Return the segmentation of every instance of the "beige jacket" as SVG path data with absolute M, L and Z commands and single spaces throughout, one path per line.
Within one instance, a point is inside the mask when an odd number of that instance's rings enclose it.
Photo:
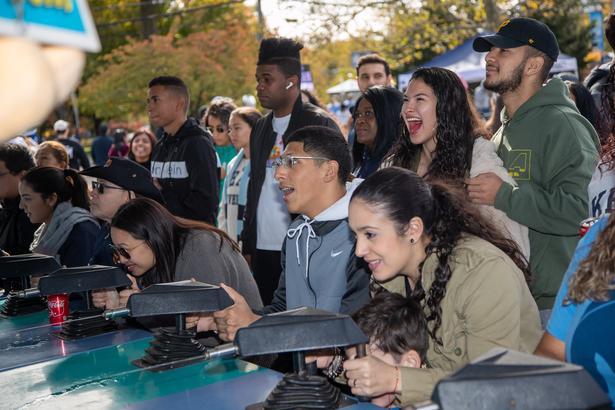
M 472 236 L 467 236 L 460 240 L 449 260 L 452 271 L 445 296 L 441 302 L 442 322 L 438 333 L 444 346 L 436 346 L 432 339 L 427 353 L 427 368 L 401 368 L 402 393 L 397 397 L 402 406 L 429 399 L 437 382 L 477 357 L 495 347 L 504 347 L 532 354 L 542 334 L 537 306 L 525 281 L 523 274 L 503 252 L 485 240 Z M 425 261 L 422 272 L 422 283 L 427 293 L 434 279 L 438 259 L 432 254 Z M 401 276 L 381 285 L 388 290 L 405 295 L 405 278 Z

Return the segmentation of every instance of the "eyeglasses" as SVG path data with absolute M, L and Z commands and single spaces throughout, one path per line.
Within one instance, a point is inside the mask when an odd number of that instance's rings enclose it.
M 142 242 L 135 246 L 131 248 L 118 247 L 112 244 L 109 245 L 113 253 L 113 260 L 116 264 L 120 262 L 120 258 L 122 258 L 130 260 L 131 258 L 130 252 L 134 251 L 135 249 L 144 244 L 145 244 L 145 241 L 142 241 Z
M 103 195 L 105 191 L 105 189 L 107 189 L 125 190 L 124 188 L 116 187 L 104 184 L 96 181 L 92 181 L 92 190 L 97 192 L 98 194 Z
M 215 130 L 218 133 L 227 133 L 231 130 L 229 130 L 223 127 L 217 127 L 215 128 L 211 127 L 207 127 L 206 129 L 209 133 L 213 134 Z
M 372 111 L 368 111 L 370 110 L 363 112 L 355 112 L 353 116 L 353 119 L 356 121 L 363 118 L 364 119 L 367 121 L 375 118 L 375 113 Z
M 329 158 L 313 156 L 295 156 L 289 155 L 287 156 L 281 156 L 274 161 L 272 165 L 274 172 L 280 167 L 283 167 L 291 169 L 298 164 L 298 160 L 303 159 L 307 159 L 324 161 L 328 161 Z

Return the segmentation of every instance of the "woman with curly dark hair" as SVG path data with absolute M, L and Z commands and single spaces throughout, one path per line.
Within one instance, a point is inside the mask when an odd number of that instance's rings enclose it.
M 487 136 L 486 131 L 480 132 L 481 121 L 469 102 L 466 90 L 458 76 L 452 71 L 441 68 L 420 68 L 414 72 L 406 90 L 401 115 L 406 127 L 402 127 L 401 136 L 390 157 L 393 166 L 398 166 L 413 170 L 420 176 L 427 176 L 451 180 L 461 180 L 468 175 L 472 161 L 472 149 L 475 139 L 480 135 Z
M 356 137 L 352 147 L 353 163 L 353 175 L 365 179 L 378 169 L 384 157 L 390 150 L 397 137 L 401 123 L 400 113 L 403 101 L 403 94 L 393 87 L 374 86 L 367 89 L 364 94 L 357 100 L 356 107 L 353 117 L 356 133 Z
M 483 218 L 477 208 L 469 202 L 464 193 L 454 186 L 434 181 L 429 183 L 412 171 L 393 167 L 378 171 L 362 183 L 353 194 L 349 210 L 349 223 L 357 238 L 355 253 L 369 264 L 375 286 L 413 298 L 420 302 L 426 316 L 430 341 L 427 356 L 428 369 L 391 366 L 372 356 L 345 361 L 344 368 L 353 394 L 372 397 L 395 391 L 400 406 L 429 399 L 435 384 L 441 379 L 494 347 L 503 347 L 532 353 L 540 338 L 541 330 L 538 310 L 527 285 L 528 265 L 515 243 L 504 238 L 490 222 Z
M 495 144 L 487 139 L 488 134 L 459 77 L 452 71 L 442 68 L 420 68 L 414 72 L 405 93 L 401 114 L 405 126 L 388 162 L 392 165 L 414 170 L 419 176 L 430 178 L 438 178 L 454 184 L 463 184 L 465 178 L 472 177 L 491 172 L 513 186 L 517 186 L 515 180 L 509 175 L 497 153 Z M 530 247 L 527 227 L 511 219 L 503 212 L 490 205 L 480 205 L 481 212 L 496 225 L 501 232 L 517 243 L 526 258 L 529 259 Z

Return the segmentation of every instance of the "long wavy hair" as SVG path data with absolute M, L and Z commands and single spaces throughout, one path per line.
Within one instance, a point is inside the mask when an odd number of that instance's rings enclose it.
M 414 72 L 410 81 L 421 80 L 432 89 L 436 99 L 436 116 L 437 120 L 436 135 L 436 148 L 426 176 L 450 180 L 458 180 L 466 177 L 470 169 L 471 165 L 473 143 L 476 137 L 482 132 L 486 132 L 482 127 L 482 123 L 478 116 L 460 79 L 454 72 L 443 68 L 420 68 Z M 408 127 L 402 126 L 400 138 L 390 154 L 392 165 L 410 169 L 420 154 L 421 146 L 411 143 Z
M 154 254 L 156 262 L 154 268 L 143 276 L 142 283 L 146 287 L 152 284 L 174 282 L 176 263 L 190 231 L 201 230 L 212 232 L 220 238 L 218 252 L 220 252 L 225 241 L 236 251 L 240 252 L 237 244 L 230 239 L 226 233 L 204 222 L 190 220 L 174 216 L 165 208 L 157 202 L 147 198 L 137 198 L 128 202 L 120 207 L 111 222 L 111 226 L 126 231 L 136 239 L 144 241 Z M 214 250 L 203 249 L 204 255 Z
M 504 237 L 492 223 L 483 217 L 477 207 L 468 201 L 466 193 L 455 185 L 437 181 L 427 182 L 412 171 L 396 167 L 379 170 L 368 178 L 354 191 L 351 201 L 360 200 L 383 214 L 394 223 L 398 234 L 403 235 L 411 219 L 418 216 L 423 221 L 425 232 L 430 241 L 426 248 L 426 256 L 436 255 L 438 262 L 433 283 L 427 295 L 419 281 L 410 296 L 424 303 L 429 335 L 437 344 L 442 345 L 442 340 L 436 334 L 440 327 L 442 313 L 440 304 L 446 293 L 448 283 L 453 273 L 449 261 L 460 238 L 465 234 L 473 235 L 488 241 L 506 254 L 524 274 L 526 281 L 531 280 L 528 264 L 515 242 Z
M 570 280 L 568 294 L 565 301 L 575 303 L 581 303 L 586 300 L 590 300 L 605 301 L 610 299 L 609 292 L 615 288 L 613 284 L 615 280 L 615 248 L 613 245 L 615 242 L 615 212 L 609 216 L 608 224 L 598 235 L 587 258 L 582 261 L 577 271 Z
M 380 160 L 389 152 L 397 138 L 402 123 L 400 114 L 403 101 L 403 94 L 393 87 L 378 86 L 374 86 L 367 89 L 364 95 L 357 99 L 356 108 L 362 99 L 367 100 L 371 106 L 374 113 L 377 126 L 377 132 L 372 152 L 370 152 L 370 156 L 375 159 Z M 363 155 L 367 147 L 359 142 L 355 139 L 352 149 L 353 157 L 353 168 L 361 166 L 363 159 Z

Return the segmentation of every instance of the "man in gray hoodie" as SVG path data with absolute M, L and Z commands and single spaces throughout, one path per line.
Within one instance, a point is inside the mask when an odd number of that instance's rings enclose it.
M 290 136 L 283 154 L 274 165 L 275 177 L 290 212 L 300 214 L 291 224 L 287 232 L 282 252 L 282 274 L 271 304 L 258 311 L 251 310 L 244 298 L 231 288 L 221 284 L 234 301 L 234 305 L 213 315 L 213 320 L 206 318 L 199 320 L 198 330 L 216 329 L 223 340 L 233 340 L 238 329 L 254 322 L 262 315 L 291 309 L 303 306 L 348 314 L 352 313 L 369 301 L 369 273 L 363 261 L 354 255 L 355 239 L 348 225 L 348 205 L 355 183 L 346 188 L 346 181 L 350 173 L 351 162 L 347 144 L 340 132 L 321 126 L 309 126 L 298 130 Z

